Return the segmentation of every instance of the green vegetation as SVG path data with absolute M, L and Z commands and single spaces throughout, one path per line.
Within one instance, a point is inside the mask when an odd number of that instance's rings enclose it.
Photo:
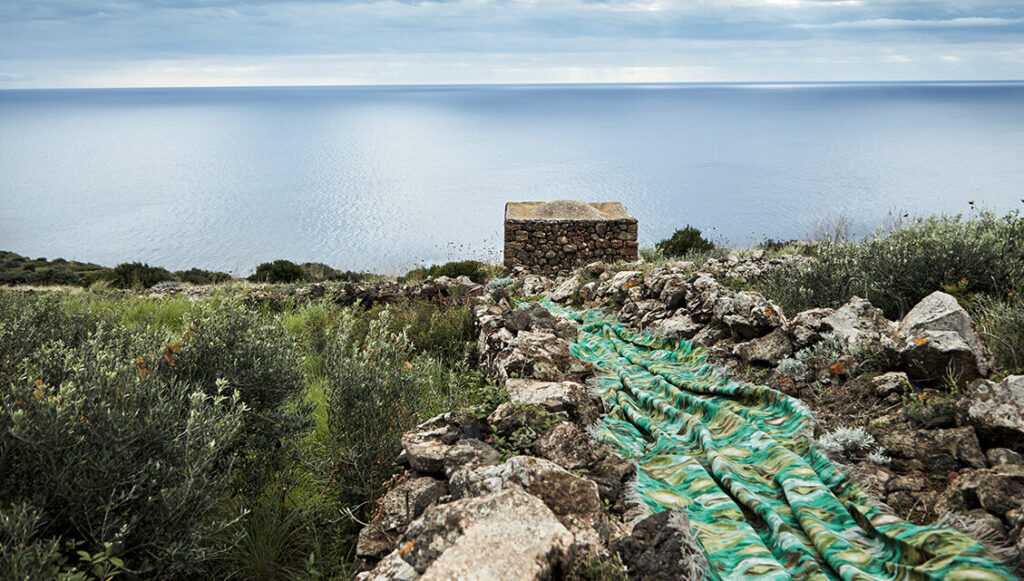
M 707 253 L 713 251 L 716 247 L 714 243 L 704 238 L 700 230 L 688 224 L 685 228 L 676 230 L 670 238 L 660 241 L 655 245 L 655 249 L 665 257 L 674 258 L 681 258 L 693 254 Z
M 447 262 L 441 265 L 433 265 L 411 270 L 403 276 L 399 278 L 399 282 L 412 282 L 429 278 L 436 278 L 442 276 L 453 278 L 464 275 L 470 278 L 473 282 L 481 284 L 491 275 L 486 264 L 473 260 Z
M 198 285 L 215 284 L 229 281 L 233 278 L 227 273 L 203 270 L 194 268 L 186 271 L 170 272 L 166 269 L 137 262 L 120 264 L 113 269 L 90 263 L 81 263 L 59 259 L 49 261 L 44 258 L 30 259 L 11 252 L 0 251 L 0 285 L 69 286 L 88 287 L 96 283 L 102 283 L 119 288 L 148 288 L 162 281 L 185 282 Z
M 808 308 L 824 306 L 838 307 L 854 295 L 863 297 L 882 309 L 889 318 L 899 318 L 923 297 L 944 287 L 954 287 L 964 296 L 983 294 L 1003 299 L 1021 287 L 1024 270 L 1024 220 L 1017 211 L 1000 217 L 990 212 L 983 212 L 969 219 L 958 216 L 934 216 L 917 219 L 891 232 L 880 231 L 860 242 L 822 241 L 814 258 L 808 261 L 789 264 L 772 272 L 758 289 L 780 304 L 787 313 L 795 313 Z
M 174 280 L 174 276 L 167 270 L 159 267 L 154 267 L 144 263 L 134 262 L 117 265 L 106 279 L 115 287 L 128 289 L 135 288 L 149 288 L 160 282 Z
M 268 283 L 291 283 L 305 280 L 305 272 L 301 266 L 290 261 L 286 260 L 276 260 L 272 262 L 259 264 L 256 269 L 254 274 L 249 277 L 249 281 Z
M 399 435 L 438 412 L 462 410 L 485 414 L 501 401 L 474 370 L 473 353 L 465 347 L 474 337 L 470 309 L 423 302 L 403 306 L 344 309 L 329 302 L 284 301 L 279 311 L 247 307 L 243 294 L 224 290 L 196 302 L 183 297 L 152 299 L 111 292 L 0 294 L 0 475 L 0 570 L 16 579 L 203 578 L 264 579 L 352 578 L 357 522 L 369 519 L 386 480 L 396 472 Z

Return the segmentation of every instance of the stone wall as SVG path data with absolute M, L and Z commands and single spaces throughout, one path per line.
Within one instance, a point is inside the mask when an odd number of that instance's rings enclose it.
M 504 228 L 504 263 L 509 269 L 520 264 L 532 272 L 555 275 L 594 261 L 614 262 L 619 260 L 632 261 L 638 259 L 637 222 L 620 203 L 598 203 L 588 204 L 572 201 L 558 201 L 545 204 L 531 202 L 507 204 Z

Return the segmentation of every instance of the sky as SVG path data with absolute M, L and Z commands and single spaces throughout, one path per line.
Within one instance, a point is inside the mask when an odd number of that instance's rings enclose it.
M 402 84 L 916 81 L 1024 79 L 1024 0 L 339 0 L 0 0 L 0 88 Z

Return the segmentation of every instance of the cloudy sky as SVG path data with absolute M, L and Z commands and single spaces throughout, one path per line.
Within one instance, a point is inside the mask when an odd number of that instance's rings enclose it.
M 0 0 L 0 88 L 145 86 L 472 83 L 947 80 L 1024 79 L 1024 0 L 339 0 Z

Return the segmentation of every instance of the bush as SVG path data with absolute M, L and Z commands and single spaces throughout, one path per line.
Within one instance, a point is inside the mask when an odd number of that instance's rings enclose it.
M 935 216 L 917 219 L 906 226 L 890 233 L 879 232 L 861 243 L 821 242 L 815 259 L 798 263 L 789 263 L 769 273 L 761 286 L 762 292 L 780 304 L 786 312 L 797 312 L 814 307 L 838 307 L 855 295 L 863 297 L 883 310 L 888 318 L 898 319 L 926 295 L 953 284 L 965 295 L 980 293 L 1003 295 L 1020 287 L 1024 270 L 1024 220 L 1017 211 L 1000 218 L 989 212 L 983 212 L 974 218 L 965 221 L 959 216 Z
M 327 281 L 358 282 L 375 276 L 368 273 L 362 273 L 350 271 L 339 271 L 325 264 L 319 263 L 305 263 L 301 266 L 304 272 L 304 280 L 316 282 Z
M 174 273 L 179 281 L 199 285 L 206 285 L 222 283 L 232 280 L 232 276 L 228 273 L 211 271 L 195 268 L 184 271 L 177 271 Z
M 241 401 L 247 408 L 237 445 L 232 451 L 238 457 L 239 477 L 235 488 L 250 497 L 257 495 L 288 458 L 290 440 L 310 427 L 307 410 L 293 401 L 299 398 L 304 388 L 301 363 L 297 345 L 280 323 L 269 320 L 226 300 L 218 304 L 202 305 L 185 316 L 185 331 L 179 340 L 167 342 L 159 352 L 156 361 L 166 373 L 176 380 L 195 387 L 207 395 L 217 394 L 220 383 L 237 392 Z
M 484 263 L 472 260 L 450 262 L 440 265 L 432 265 L 428 267 L 411 270 L 404 276 L 400 278 L 400 282 L 404 282 L 426 278 L 436 278 L 442 276 L 453 278 L 460 276 L 466 276 L 476 283 L 481 284 L 486 280 L 489 275 Z
M 454 376 L 430 370 L 431 359 L 414 357 L 412 342 L 405 331 L 391 331 L 393 312 L 384 309 L 370 324 L 365 337 L 360 339 L 355 329 L 356 321 L 351 311 L 343 311 L 336 340 L 328 344 L 325 356 L 325 368 L 328 380 L 327 399 L 328 446 L 338 498 L 344 504 L 358 506 L 381 495 L 384 481 L 395 473 L 394 460 L 400 450 L 400 435 L 420 422 L 451 406 Z M 368 514 L 369 507 L 363 506 L 363 513 Z
M 704 238 L 700 230 L 688 224 L 685 228 L 676 230 L 670 238 L 658 242 L 655 246 L 656 250 L 666 257 L 673 258 L 679 258 L 691 253 L 696 253 L 709 252 L 715 249 L 715 244 Z
M 970 311 L 978 329 L 993 356 L 996 369 L 1007 374 L 1024 374 L 1024 295 L 1018 292 L 1003 299 L 986 296 L 976 298 L 970 305 Z
M 131 263 L 123 263 L 116 266 L 108 276 L 111 283 L 118 288 L 148 288 L 162 281 L 174 280 L 174 275 L 165 269 L 158 267 L 153 267 L 143 263 L 135 262 Z
M 306 279 L 306 274 L 301 266 L 287 260 L 276 260 L 270 263 L 262 263 L 258 265 L 254 274 L 249 277 L 249 281 L 269 283 L 289 283 L 302 281 Z
M 233 481 L 233 451 L 243 426 L 244 405 L 221 381 L 209 391 L 166 373 L 169 364 L 147 358 L 162 342 L 153 333 L 118 329 L 93 316 L 53 314 L 56 300 L 5 297 L 0 314 L 0 363 L 0 474 L 0 508 L 24 513 L 18 541 L 26 553 L 10 555 L 5 541 L 4 560 L 34 561 L 52 572 L 54 542 L 65 552 L 68 542 L 80 541 L 87 552 L 103 551 L 107 542 L 129 568 L 147 576 L 164 576 L 187 571 L 206 556 L 205 538 L 227 522 L 214 516 L 218 503 Z M 67 322 L 70 328 L 38 330 L 37 323 Z M 31 535 L 24 534 L 25 526 L 31 526 Z

